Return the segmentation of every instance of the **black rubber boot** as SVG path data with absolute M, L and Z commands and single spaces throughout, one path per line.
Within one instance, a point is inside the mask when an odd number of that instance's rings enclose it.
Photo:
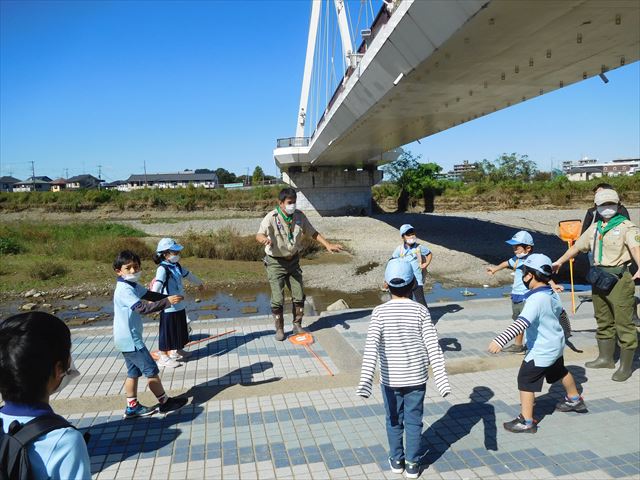
M 282 310 L 280 308 L 279 310 L 273 309 L 272 314 L 274 319 L 275 327 L 275 339 L 278 341 L 284 341 L 286 337 L 284 331 L 284 319 Z
M 620 382 L 623 382 L 630 378 L 632 374 L 632 365 L 635 352 L 635 349 L 620 350 L 620 361 L 618 370 L 612 375 L 612 380 Z
M 615 368 L 615 363 L 613 359 L 616 343 L 615 339 L 597 339 L 599 354 L 595 360 L 585 363 L 586 368 L 606 368 L 611 369 Z
M 293 304 L 293 334 L 299 334 L 308 332 L 302 327 L 302 321 L 304 314 L 304 303 Z

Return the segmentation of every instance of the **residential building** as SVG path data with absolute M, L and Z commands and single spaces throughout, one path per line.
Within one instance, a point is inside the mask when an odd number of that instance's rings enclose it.
M 133 174 L 126 180 L 128 189 L 153 188 L 167 189 L 184 188 L 190 186 L 196 187 L 215 188 L 218 184 L 218 176 L 214 173 L 194 173 L 192 170 L 183 172 L 162 174 Z
M 37 176 L 35 177 L 31 177 L 26 180 L 22 182 L 19 182 L 13 185 L 13 192 L 31 192 L 33 191 L 42 192 L 51 191 L 51 184 L 52 180 L 48 177 L 44 176 Z
M 89 174 L 84 174 L 72 177 L 67 180 L 66 188 L 70 190 L 87 189 L 98 188 L 102 181 L 99 179 Z
M 10 192 L 13 190 L 13 186 L 18 183 L 20 182 L 20 180 L 11 176 L 4 176 L 0 177 L 0 192 Z
M 111 182 L 102 184 L 102 188 L 106 190 L 108 190 L 129 191 L 127 181 L 121 180 Z
M 51 182 L 51 191 L 55 192 L 59 192 L 65 189 L 67 185 L 67 181 L 63 178 L 59 178 L 54 180 Z
M 591 166 L 595 165 L 599 163 L 597 159 L 593 159 L 586 157 L 581 158 L 583 159 L 575 160 L 562 161 L 562 168 L 563 172 L 568 173 L 571 169 L 579 167 L 584 167 Z
M 583 159 L 582 165 L 575 165 L 568 170 L 564 170 L 569 181 L 580 181 L 605 176 L 611 176 L 632 175 L 640 171 L 640 159 L 617 159 L 610 162 L 598 162 L 592 159 Z M 568 162 L 563 162 L 563 166 Z

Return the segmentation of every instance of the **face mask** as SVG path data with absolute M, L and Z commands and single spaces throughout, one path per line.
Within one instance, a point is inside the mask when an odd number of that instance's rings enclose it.
M 141 276 L 141 271 L 139 271 L 133 274 L 128 274 L 122 275 L 122 278 L 127 281 L 134 282 L 138 282 Z
M 416 240 L 416 237 L 407 237 L 405 240 L 407 244 L 411 245 L 415 244 Z
M 523 276 L 523 283 L 527 289 L 530 289 L 530 285 L 533 278 L 533 275 L 530 275 L 529 280 L 525 280 Z
M 296 204 L 294 202 L 293 204 L 289 204 L 285 205 L 285 209 L 286 213 L 290 216 L 291 215 L 295 212 L 296 208 Z
M 80 372 L 76 369 L 72 359 L 70 364 L 70 368 L 64 373 L 60 384 L 56 388 L 53 393 L 58 393 L 68 385 L 74 379 L 80 376 Z
M 172 255 L 167 258 L 167 260 L 171 263 L 178 263 L 180 259 L 180 255 Z
M 520 259 L 521 259 L 527 256 L 529 254 L 525 253 L 516 253 L 515 256 Z
M 603 218 L 608 219 L 613 217 L 616 213 L 616 209 L 609 206 L 598 206 L 597 209 L 598 212 Z

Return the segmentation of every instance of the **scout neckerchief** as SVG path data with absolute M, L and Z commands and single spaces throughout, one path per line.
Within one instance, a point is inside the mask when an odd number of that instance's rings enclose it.
M 627 219 L 623 215 L 617 214 L 609 220 L 606 226 L 602 229 L 602 219 L 597 222 L 596 230 L 598 234 L 598 246 L 599 250 L 598 255 L 598 263 L 601 264 L 602 262 L 603 248 L 603 239 L 604 235 L 622 223 Z
M 281 209 L 278 204 L 277 208 L 277 211 L 280 215 L 286 224 L 288 228 L 288 239 L 291 244 L 293 244 L 294 243 L 293 238 L 293 215 L 289 216 L 284 212 Z

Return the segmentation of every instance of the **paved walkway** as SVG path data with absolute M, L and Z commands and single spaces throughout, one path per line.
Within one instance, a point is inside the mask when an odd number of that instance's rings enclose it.
M 178 369 L 162 371 L 162 380 L 173 395 L 184 394 L 191 399 L 188 406 L 170 415 L 123 421 L 124 363 L 113 349 L 109 329 L 95 327 L 73 330 L 73 355 L 82 377 L 53 399 L 54 408 L 91 435 L 89 447 L 95 478 L 178 479 L 206 478 L 245 479 L 325 479 L 332 478 L 367 479 L 400 478 L 388 470 L 383 406 L 379 388 L 369 400 L 354 395 L 370 310 L 352 310 L 308 318 L 316 341 L 312 347 L 334 376 L 302 347 L 272 340 L 273 329 L 267 317 L 194 322 L 193 338 L 200 339 L 232 332 L 194 345 L 194 358 Z M 430 379 L 428 384 L 423 437 L 428 447 L 422 479 L 496 478 L 513 479 L 552 478 L 640 478 L 640 371 L 624 384 L 610 381 L 612 370 L 585 370 L 583 364 L 596 352 L 591 302 L 582 303 L 572 321 L 575 333 L 566 352 L 567 364 L 582 388 L 589 410 L 588 414 L 556 413 L 552 408 L 563 393 L 557 386 L 549 387 L 536 400 L 536 416 L 540 421 L 537 435 L 508 433 L 501 426 L 520 412 L 516 376 L 521 356 L 504 354 L 492 356 L 484 352 L 491 338 L 510 323 L 510 306 L 507 298 L 431 305 L 431 309 L 446 357 L 453 393 L 446 400 L 439 397 Z M 146 340 L 153 349 L 157 343 L 157 331 L 148 323 Z M 150 392 L 143 393 L 143 402 L 152 403 Z

